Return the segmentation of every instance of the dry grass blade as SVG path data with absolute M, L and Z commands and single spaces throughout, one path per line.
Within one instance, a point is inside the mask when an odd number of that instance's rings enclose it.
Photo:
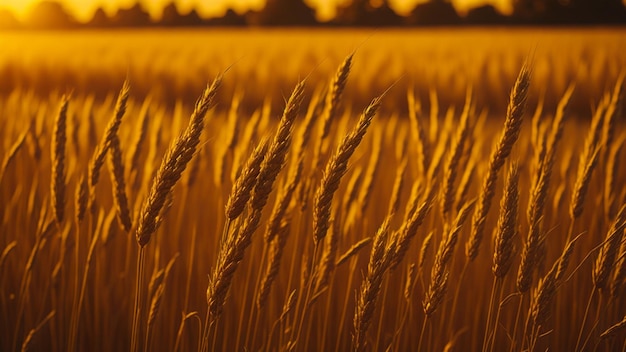
M 0 185 L 2 182 L 2 180 L 8 166 L 22 147 L 31 128 L 29 128 L 22 132 L 15 142 L 11 145 L 0 166 Z
M 14 240 L 7 245 L 0 256 L 0 273 L 7 258 L 11 251 L 16 248 L 17 244 L 17 242 L 18 241 Z
M 32 350 L 32 344 L 34 343 L 34 339 L 37 333 L 42 329 L 44 325 L 52 319 L 55 315 L 55 310 L 52 310 L 36 327 L 30 330 L 22 345 L 21 350 L 23 352 L 27 352 Z
M 335 263 L 336 268 L 337 267 L 348 261 L 351 258 L 357 254 L 362 248 L 366 246 L 372 241 L 372 237 L 368 237 L 361 240 L 354 244 L 343 254 L 339 257 Z
M 625 315 L 621 322 L 619 322 L 610 327 L 601 334 L 600 337 L 602 339 L 607 339 L 613 337 L 623 331 L 626 330 L 626 317 Z

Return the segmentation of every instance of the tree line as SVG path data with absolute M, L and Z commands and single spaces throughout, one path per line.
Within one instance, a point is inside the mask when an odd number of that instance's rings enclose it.
M 268 0 L 261 10 L 238 13 L 229 8 L 221 17 L 204 18 L 194 9 L 185 13 L 181 12 L 173 1 L 164 7 L 160 18 L 154 20 L 140 2 L 128 8 L 122 8 L 110 16 L 100 7 L 88 22 L 79 22 L 59 2 L 47 0 L 35 5 L 24 20 L 20 21 L 9 11 L 0 9 L 0 28 L 32 28 L 36 29 L 59 28 L 65 29 L 74 28 L 183 27 L 216 26 L 305 26 L 309 27 L 322 26 L 371 26 L 382 27 L 386 26 L 487 25 L 543 25 L 594 24 L 626 24 L 626 10 L 621 0 L 513 0 L 513 14 L 503 15 L 492 5 L 485 5 L 470 9 L 465 15 L 461 16 L 449 0 L 432 0 L 428 2 L 417 4 L 409 14 L 404 16 L 397 14 L 390 6 L 387 0 L 380 1 L 374 6 L 371 0 L 354 0 L 345 5 L 338 6 L 335 17 L 329 21 L 321 22 L 315 17 L 315 11 L 302 0 Z

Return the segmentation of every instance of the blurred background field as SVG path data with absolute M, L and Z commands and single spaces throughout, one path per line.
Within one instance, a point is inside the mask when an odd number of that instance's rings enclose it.
M 626 194 L 625 183 L 626 115 L 623 102 L 626 59 L 626 27 L 531 27 L 483 26 L 420 28 L 239 28 L 171 29 L 148 23 L 143 29 L 0 30 L 0 350 L 117 351 L 136 345 L 148 351 L 331 350 L 465 351 L 470 350 L 552 351 L 625 350 L 622 332 L 601 336 L 626 317 Z M 199 95 L 221 73 L 225 73 L 187 168 L 155 218 L 161 225 L 145 249 L 145 280 L 134 274 L 139 251 L 136 236 L 157 175 L 178 135 L 185 130 Z M 306 77 L 301 107 L 293 112 L 293 141 L 277 138 L 271 142 L 288 150 L 284 169 L 277 175 L 264 210 L 247 205 L 231 225 L 224 210 L 254 147 L 274 138 L 293 88 Z M 379 110 L 341 175 L 334 198 L 330 196 L 332 226 L 326 239 L 314 241 L 318 213 L 317 200 L 336 154 L 368 104 L 388 88 Z M 394 255 L 419 209 L 427 209 L 396 269 L 383 269 L 379 295 L 370 299 L 370 324 L 356 341 L 365 287 L 374 279 L 368 263 L 375 262 L 374 239 L 388 212 L 391 226 L 384 251 Z M 222 316 L 210 317 L 220 324 L 208 325 L 211 288 L 225 251 L 257 209 L 262 222 L 232 272 L 232 286 L 225 289 Z M 510 227 L 509 276 L 494 279 L 499 217 L 513 207 L 502 202 L 508 171 L 519 165 L 518 213 Z M 474 220 L 454 218 L 485 197 L 492 196 L 491 211 L 481 216 L 485 224 L 482 253 L 471 260 L 469 252 L 475 232 Z M 582 233 L 563 272 L 570 276 L 540 302 L 553 263 L 558 263 L 569 238 Z M 450 280 L 437 311 L 426 311 L 438 273 L 437 264 L 445 246 L 450 246 L 447 270 Z M 519 124 L 498 169 L 493 167 L 499 138 L 514 124 L 505 118 L 517 77 L 521 77 L 513 107 Z M 543 246 L 531 271 L 528 287 L 520 289 L 515 270 L 521 273 L 531 235 Z M 294 185 L 280 219 L 281 233 L 269 238 L 269 220 Z M 261 281 L 277 261 L 280 265 L 261 305 Z M 91 182 L 95 161 L 102 150 L 110 159 L 102 165 L 100 181 Z M 604 255 L 610 273 L 599 286 L 596 272 Z M 128 223 L 123 224 L 120 195 L 126 191 Z M 337 258 L 358 243 L 364 243 L 343 263 Z M 572 210 L 581 192 L 584 210 L 574 216 Z M 612 255 L 600 245 L 613 238 Z M 349 61 L 352 67 L 342 80 L 337 78 Z M 445 211 L 445 197 L 455 204 Z M 449 240 L 456 230 L 459 244 Z M 201 346 L 209 335 L 212 346 Z
M 616 77 L 626 64 L 626 28 L 544 28 L 470 27 L 462 29 L 441 28 L 420 30 L 366 29 L 329 30 L 277 29 L 145 30 L 2 32 L 0 36 L 0 94 L 6 96 L 16 91 L 27 92 L 46 98 L 51 92 L 72 89 L 78 94 L 94 94 L 98 100 L 117 90 L 127 75 L 133 86 L 133 96 L 143 99 L 148 93 L 163 103 L 171 105 L 178 99 L 191 104 L 207 82 L 218 72 L 230 67 L 222 94 L 227 103 L 236 89 L 243 91 L 242 106 L 250 111 L 269 99 L 278 108 L 299 77 L 310 75 L 311 87 L 325 80 L 348 53 L 357 50 L 351 81 L 346 90 L 347 100 L 361 106 L 398 79 L 400 88 L 392 91 L 385 104 L 406 110 L 406 88 L 411 86 L 427 106 L 430 91 L 435 91 L 444 105 L 462 101 L 467 85 L 472 86 L 478 106 L 488 106 L 492 112 L 504 110 L 511 85 L 523 60 L 528 57 L 533 63 L 533 77 L 542 84 L 533 85 L 531 99 L 544 95 L 547 108 L 554 106 L 567 86 L 574 82 L 577 88 L 571 103 L 574 111 L 588 114 L 591 102 L 612 85 L 611 77 Z

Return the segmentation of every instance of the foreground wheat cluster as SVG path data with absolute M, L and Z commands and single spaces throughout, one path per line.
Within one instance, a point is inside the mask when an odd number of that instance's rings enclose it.
M 282 112 L 267 103 L 248 112 L 240 106 L 245 91 L 237 91 L 229 98 L 221 90 L 229 72 L 215 76 L 192 108 L 132 97 L 132 82 L 125 82 L 120 91 L 103 100 L 77 92 L 43 99 L 20 90 L 0 100 L 1 164 L 0 350 L 100 351 L 129 350 L 184 351 L 298 350 L 499 351 L 613 351 L 626 349 L 626 311 L 624 286 L 626 277 L 626 198 L 624 156 L 623 76 L 608 77 L 606 94 L 593 100 L 591 113 L 573 113 L 568 109 L 576 86 L 564 90 L 554 111 L 546 109 L 540 96 L 531 107 L 528 88 L 533 84 L 533 60 L 520 65 L 505 113 L 488 113 L 488 106 L 478 106 L 470 86 L 464 101 L 443 110 L 433 90 L 427 102 L 400 84 L 372 94 L 369 105 L 357 106 L 343 97 L 351 78 L 354 53 L 346 57 L 326 83 L 312 86 L 303 78 L 285 98 Z M 407 106 L 394 110 L 381 105 L 389 95 L 403 95 Z

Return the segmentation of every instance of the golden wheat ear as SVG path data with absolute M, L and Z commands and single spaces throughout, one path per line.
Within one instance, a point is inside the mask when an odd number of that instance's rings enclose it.
M 69 101 L 69 96 L 63 96 L 60 108 L 55 120 L 54 128 L 52 138 L 52 156 L 51 199 L 53 203 L 53 210 L 56 221 L 59 225 L 63 222 L 65 211 L 65 200 L 66 186 L 65 175 L 67 130 L 67 113 Z
M 466 256 L 472 262 L 478 255 L 483 236 L 485 225 L 491 204 L 492 199 L 495 195 L 498 173 L 504 164 L 519 136 L 522 125 L 526 104 L 531 75 L 531 70 L 528 62 L 525 62 L 521 69 L 513 88 L 511 92 L 505 120 L 504 127 L 499 140 L 492 150 L 486 175 L 483 182 L 483 186 L 478 201 L 478 205 L 475 209 L 472 219 L 472 228 L 470 237 L 466 245 Z

